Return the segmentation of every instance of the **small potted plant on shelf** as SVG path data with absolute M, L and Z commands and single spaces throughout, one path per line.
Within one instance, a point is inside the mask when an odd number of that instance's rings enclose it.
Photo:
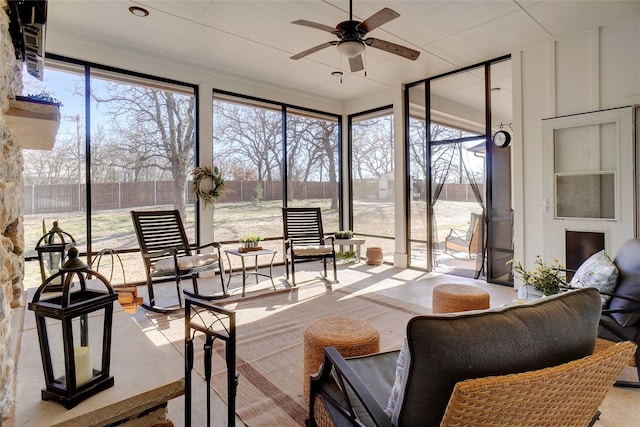
M 60 110 L 61 102 L 46 92 L 35 93 L 24 96 L 16 96 L 15 99 L 9 99 L 9 107 L 5 114 L 5 120 L 13 137 L 22 148 L 44 150 L 50 150 L 53 148 L 58 130 L 61 117 Z
M 30 94 L 14 97 L 18 101 L 30 102 L 49 105 L 53 105 L 57 107 L 61 106 L 63 104 L 59 100 L 52 95 L 46 91 L 42 91 L 34 94 Z
M 264 239 L 260 235 L 254 234 L 247 234 L 242 236 L 239 240 L 241 246 L 239 250 L 243 252 L 254 250 L 260 250 L 263 248 L 258 243 Z

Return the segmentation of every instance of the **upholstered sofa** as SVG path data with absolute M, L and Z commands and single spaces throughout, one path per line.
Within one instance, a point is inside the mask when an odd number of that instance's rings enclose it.
M 559 365 L 591 355 L 594 350 L 601 310 L 601 299 L 595 288 L 584 288 L 541 299 L 532 303 L 489 310 L 442 315 L 416 316 L 409 321 L 406 330 L 406 347 L 401 350 L 343 360 L 335 351 L 332 360 L 325 359 L 325 363 L 318 374 L 311 377 L 309 425 L 364 425 L 439 426 L 455 385 L 462 380 L 531 371 Z M 388 407 L 394 384 L 398 393 L 394 408 Z

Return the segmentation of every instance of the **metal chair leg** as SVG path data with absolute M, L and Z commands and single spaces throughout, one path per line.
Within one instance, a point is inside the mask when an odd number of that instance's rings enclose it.
M 215 339 L 221 339 L 225 344 L 225 361 L 227 370 L 228 422 L 229 427 L 235 427 L 235 403 L 239 376 L 236 372 L 236 324 L 234 311 L 215 306 L 202 300 L 188 297 L 185 300 L 185 427 L 191 427 L 191 419 L 192 400 L 191 391 L 191 371 L 193 367 L 193 339 L 196 333 L 201 333 L 205 335 L 204 350 L 204 378 L 206 383 L 207 395 L 206 411 L 207 415 L 207 427 L 210 427 L 211 419 L 211 386 L 213 355 L 213 346 Z M 203 322 L 204 317 L 207 321 Z

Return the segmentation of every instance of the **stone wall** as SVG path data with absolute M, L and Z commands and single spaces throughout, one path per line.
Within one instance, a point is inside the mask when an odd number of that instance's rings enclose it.
M 0 414 L 4 420 L 8 416 L 13 403 L 15 374 L 15 359 L 19 340 L 16 318 L 22 315 L 22 297 L 24 265 L 23 201 L 23 182 L 22 178 L 23 160 L 20 148 L 12 138 L 6 125 L 3 112 L 8 108 L 8 98 L 21 92 L 21 64 L 16 63 L 14 50 L 8 31 L 8 17 L 5 12 L 6 8 L 6 0 L 0 0 L 0 84 Z

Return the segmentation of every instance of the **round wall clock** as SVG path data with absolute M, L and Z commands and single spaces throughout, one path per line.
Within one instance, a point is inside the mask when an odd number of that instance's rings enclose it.
M 509 145 L 511 140 L 511 136 L 509 132 L 502 130 L 500 130 L 494 134 L 492 140 L 494 145 L 501 148 L 505 147 Z

